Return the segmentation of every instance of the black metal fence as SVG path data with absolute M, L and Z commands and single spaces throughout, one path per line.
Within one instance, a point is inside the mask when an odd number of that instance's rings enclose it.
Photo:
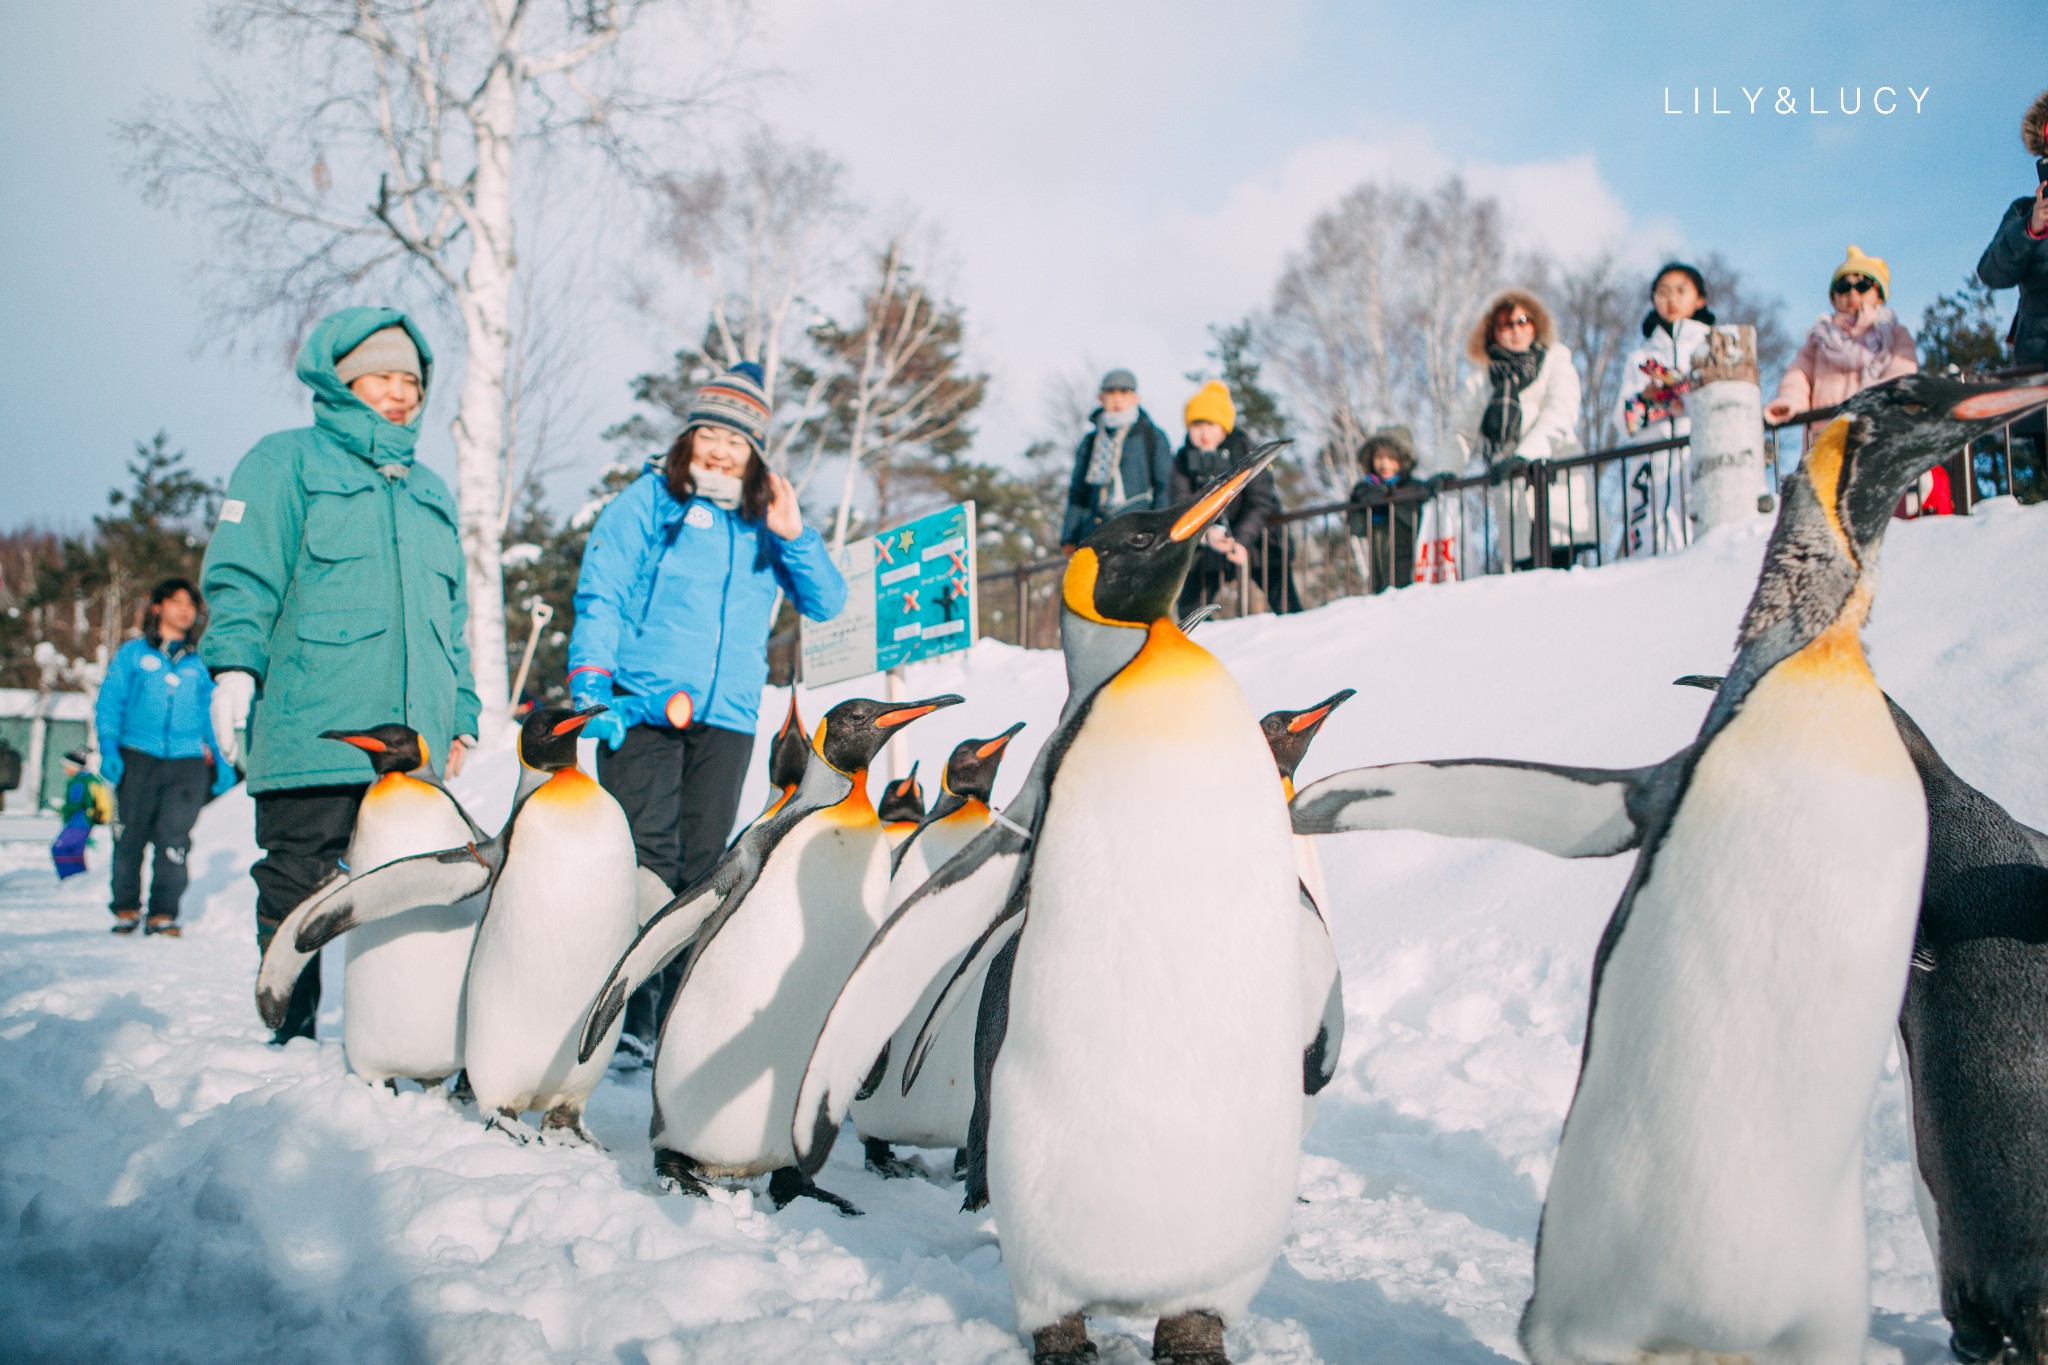
M 1239 567 L 1206 550 L 1198 560 L 1187 600 L 1211 603 L 1223 617 L 1302 610 L 1419 581 L 1449 581 L 1535 569 L 1589 567 L 1679 550 L 1692 541 L 1689 439 L 1679 438 L 1634 444 L 1553 461 L 1507 462 L 1493 473 L 1294 509 L 1269 520 Z M 2048 499 L 2048 467 L 2039 413 L 2003 427 L 1945 462 L 1955 513 L 1964 514 L 1984 498 L 2012 494 L 2029 503 Z M 1059 591 L 1066 558 L 1057 556 L 979 573 L 980 636 L 1036 649 L 1059 646 Z M 1775 503 L 1781 478 L 1797 466 L 1814 434 L 1837 410 L 1826 408 L 1766 426 L 1767 504 Z M 791 628 L 770 639 L 771 679 L 786 684 L 796 666 L 797 632 Z

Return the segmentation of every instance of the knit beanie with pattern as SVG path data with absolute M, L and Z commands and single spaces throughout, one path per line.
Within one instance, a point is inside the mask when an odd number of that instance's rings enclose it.
M 737 432 L 747 440 L 756 454 L 764 454 L 770 413 L 765 393 L 764 373 L 755 362 L 741 362 L 702 386 L 694 397 L 687 416 L 685 431 L 704 426 L 718 426 Z

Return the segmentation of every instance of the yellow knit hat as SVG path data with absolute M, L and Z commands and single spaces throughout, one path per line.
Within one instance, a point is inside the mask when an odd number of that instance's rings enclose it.
M 1220 425 L 1227 433 L 1235 427 L 1236 410 L 1227 386 L 1219 380 L 1212 380 L 1202 386 L 1184 407 L 1184 423 L 1190 425 L 1199 421 L 1208 421 Z
M 1889 274 L 1886 262 L 1882 259 L 1867 255 L 1857 245 L 1848 245 L 1846 260 L 1835 269 L 1830 280 L 1830 287 L 1845 275 L 1856 274 L 1864 275 L 1876 281 L 1882 298 L 1888 301 L 1889 285 Z

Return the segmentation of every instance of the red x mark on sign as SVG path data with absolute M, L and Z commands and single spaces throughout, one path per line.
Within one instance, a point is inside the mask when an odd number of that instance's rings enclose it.
M 876 538 L 876 552 L 882 562 L 886 564 L 894 564 L 894 558 L 889 548 L 889 542 L 887 537 Z
M 950 580 L 950 595 L 956 599 L 968 596 L 968 587 L 964 575 L 957 575 Z
M 903 611 L 914 614 L 921 610 L 918 599 L 918 589 L 909 589 L 904 594 Z
M 963 575 L 967 572 L 964 560 L 964 551 L 956 550 L 950 552 L 950 558 L 956 572 Z

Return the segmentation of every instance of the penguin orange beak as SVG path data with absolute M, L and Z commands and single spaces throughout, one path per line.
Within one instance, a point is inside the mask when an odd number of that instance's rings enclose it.
M 1346 689 L 1328 699 L 1316 707 L 1294 718 L 1287 727 L 1289 733 L 1301 733 L 1317 726 L 1338 706 L 1355 694 L 1355 689 Z
M 873 725 L 879 729 L 890 729 L 908 723 L 939 709 L 960 703 L 965 699 L 956 695 L 947 695 L 909 706 L 882 713 L 875 718 Z
M 609 709 L 607 706 L 600 704 L 576 713 L 564 720 L 557 723 L 552 727 L 551 734 L 561 736 L 579 730 L 590 718 Z
M 346 743 L 370 753 L 382 753 L 387 751 L 388 746 L 371 736 L 357 733 L 336 731 L 321 732 L 320 738 L 331 739 Z
M 1024 726 L 1025 722 L 1020 721 L 1001 734 L 978 747 L 975 751 L 975 756 L 979 759 L 987 759 L 1002 751 L 1008 743 Z
M 1954 419 L 1966 421 L 1977 421 L 1995 418 L 2023 411 L 2048 403 L 2048 389 L 2040 386 L 2025 386 L 1976 394 L 1957 404 L 1950 413 Z
M 1247 463 L 1215 484 L 1177 519 L 1169 532 L 1169 539 L 1176 543 L 1185 542 L 1203 530 L 1241 493 L 1250 480 L 1272 463 L 1287 443 L 1283 441 L 1270 443 L 1254 454 Z

